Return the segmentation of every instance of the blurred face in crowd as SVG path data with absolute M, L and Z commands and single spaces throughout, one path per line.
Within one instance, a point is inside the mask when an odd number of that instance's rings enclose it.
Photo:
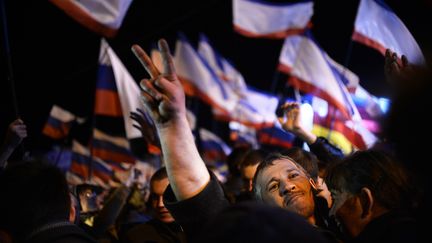
M 106 197 L 107 191 L 103 191 L 102 193 L 98 194 L 91 188 L 84 188 L 79 194 L 79 199 L 81 204 L 82 210 L 83 213 L 99 211 L 103 208 L 103 203 L 104 199 L 105 195 Z
M 241 171 L 241 176 L 243 180 L 244 189 L 249 192 L 252 191 L 253 185 L 253 178 L 259 164 L 255 164 L 257 165 L 251 165 L 245 166 L 240 169 Z
M 348 236 L 355 237 L 362 232 L 365 226 L 370 222 L 369 217 L 365 217 L 364 208 L 362 208 L 362 204 L 359 195 L 352 195 L 351 193 L 338 191 L 339 190 L 331 190 L 332 194 L 333 201 L 333 205 L 329 213 L 331 216 L 335 216 L 336 219 L 342 232 L 346 233 Z
M 305 217 L 310 223 L 315 224 L 314 211 L 315 206 L 314 201 L 313 190 L 312 190 L 315 185 L 313 181 L 300 166 L 292 162 L 291 160 L 283 158 L 284 159 L 276 159 L 273 164 L 260 171 L 256 179 L 256 187 L 257 192 L 263 201 L 268 204 L 278 206 L 299 214 Z
M 155 180 L 151 182 L 151 188 L 150 186 L 151 193 L 150 197 L 151 203 L 151 205 L 155 212 L 155 217 L 161 221 L 165 223 L 170 223 L 174 221 L 174 219 L 168 210 L 164 205 L 163 200 L 163 194 L 169 183 L 168 178 L 164 178 L 160 180 Z

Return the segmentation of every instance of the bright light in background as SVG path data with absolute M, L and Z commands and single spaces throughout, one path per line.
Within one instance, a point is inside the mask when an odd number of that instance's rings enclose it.
M 390 107 L 390 99 L 386 98 L 378 98 L 378 103 L 380 107 L 383 112 L 383 113 L 387 113 Z
M 314 113 L 313 109 L 311 105 L 307 103 L 303 103 L 300 107 L 300 121 L 303 126 L 306 130 L 311 131 L 313 127 L 313 119 Z
M 313 111 L 315 111 L 320 117 L 324 117 L 327 115 L 328 111 L 328 105 L 326 101 L 322 99 L 317 97 L 313 97 L 312 100 L 312 105 Z

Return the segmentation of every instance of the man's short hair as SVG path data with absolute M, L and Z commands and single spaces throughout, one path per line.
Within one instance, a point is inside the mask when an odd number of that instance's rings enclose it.
M 150 184 L 151 183 L 157 180 L 161 180 L 167 178 L 168 176 L 167 177 L 167 172 L 166 167 L 162 167 L 156 171 L 152 176 L 150 180 Z
M 358 151 L 341 161 L 331 166 L 325 179 L 329 189 L 356 194 L 360 192 L 362 188 L 366 187 L 370 189 L 376 201 L 385 208 L 392 209 L 410 206 L 412 197 L 410 188 L 410 184 L 405 170 L 400 163 L 388 154 L 377 150 L 367 150 L 363 151 Z
M 277 153 L 270 153 L 258 166 L 255 174 L 253 180 L 253 193 L 256 199 L 260 201 L 262 200 L 260 190 L 257 185 L 257 178 L 260 173 L 265 169 L 273 165 L 274 165 L 274 161 L 283 159 L 291 161 L 294 165 L 298 168 L 309 178 L 311 178 L 309 174 L 301 165 L 294 161 L 291 157 Z
M 243 168 L 247 166 L 252 166 L 258 164 L 264 160 L 268 153 L 265 150 L 261 149 L 253 149 L 246 153 L 245 157 L 243 159 L 240 164 L 240 168 Z
M 303 149 L 298 147 L 293 147 L 289 149 L 287 149 L 282 151 L 281 154 L 288 156 L 303 167 L 315 181 L 317 181 L 319 172 L 319 168 L 318 167 L 319 161 L 317 157 L 314 154 Z

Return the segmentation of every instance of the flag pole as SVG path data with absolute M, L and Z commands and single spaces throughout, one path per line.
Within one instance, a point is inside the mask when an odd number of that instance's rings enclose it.
M 0 0 L 0 5 L 2 18 L 3 28 L 3 36 L 4 48 L 6 53 L 8 73 L 8 80 L 10 84 L 10 89 L 12 96 L 13 110 L 15 118 L 19 118 L 19 114 L 16 95 L 15 86 L 15 82 L 13 72 L 13 70 L 11 54 L 9 42 L 8 27 L 7 22 L 6 9 L 5 2 L 4 0 Z

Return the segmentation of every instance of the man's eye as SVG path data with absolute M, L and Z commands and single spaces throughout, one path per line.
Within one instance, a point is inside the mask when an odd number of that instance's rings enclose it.
M 268 190 L 271 192 L 276 190 L 280 187 L 279 186 L 277 183 L 273 183 L 275 184 L 270 185 Z
M 297 177 L 300 175 L 297 173 L 293 173 L 289 175 L 289 178 L 292 179 Z

